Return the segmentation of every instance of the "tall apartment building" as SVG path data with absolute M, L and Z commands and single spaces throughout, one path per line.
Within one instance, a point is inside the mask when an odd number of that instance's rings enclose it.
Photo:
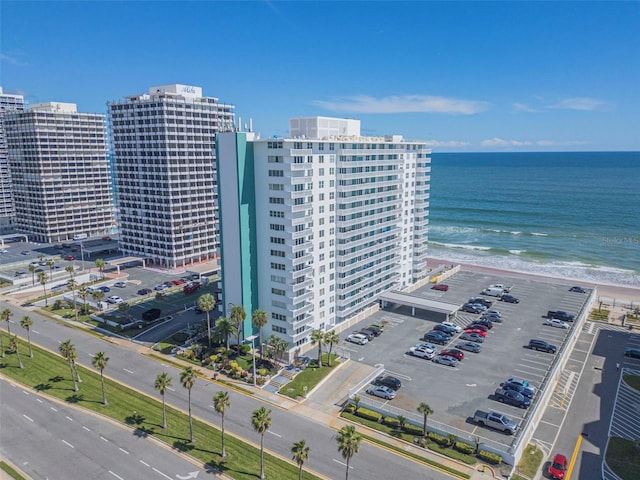
M 429 210 L 430 152 L 425 143 L 404 140 L 401 136 L 362 137 L 358 120 L 315 117 L 290 120 L 291 138 L 256 139 L 251 132 L 223 133 L 217 137 L 222 257 L 223 304 L 243 304 L 248 312 L 260 308 L 267 311 L 269 320 L 264 333 L 279 335 L 294 347 L 307 343 L 312 329 L 326 330 L 365 311 L 385 292 L 414 284 L 426 277 L 427 231 Z
M 173 84 L 149 88 L 149 93 L 125 97 L 125 101 L 115 101 L 108 104 L 113 137 L 114 161 L 119 218 L 121 249 L 127 254 L 146 257 L 149 263 L 172 269 L 217 257 L 219 244 L 217 225 L 217 190 L 215 168 L 215 136 L 217 132 L 234 129 L 234 105 L 220 103 L 217 98 L 203 96 L 201 87 Z
M 106 124 L 104 115 L 83 113 L 78 113 L 75 104 L 54 102 L 32 104 L 28 111 L 9 113 L 4 117 L 13 190 L 16 230 L 28 233 L 35 240 L 41 242 L 56 242 L 73 239 L 74 235 L 83 234 L 90 236 L 105 234 L 113 227 L 113 202 L 110 186 L 110 175 L 107 154 Z
M 5 94 L 0 86 L 0 232 L 7 230 L 13 222 L 14 214 L 11 183 L 11 178 L 9 168 L 6 138 L 3 124 L 5 115 L 10 112 L 19 111 L 24 111 L 25 107 L 24 97 L 21 95 Z

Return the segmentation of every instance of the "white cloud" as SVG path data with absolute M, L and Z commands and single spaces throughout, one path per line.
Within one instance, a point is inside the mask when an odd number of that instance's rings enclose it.
M 424 142 L 428 147 L 439 148 L 458 148 L 470 146 L 470 142 L 451 140 L 453 141 L 433 140 L 428 140 Z
M 13 65 L 20 66 L 26 66 L 29 64 L 26 62 L 24 62 L 20 60 L 14 55 L 10 55 L 3 53 L 0 52 L 0 61 L 6 63 Z
M 513 104 L 514 109 L 519 112 L 536 113 L 541 111 L 541 110 L 531 107 L 528 105 L 521 103 L 517 102 Z
M 331 101 L 313 101 L 314 104 L 331 111 L 346 113 L 363 113 L 367 114 L 384 113 L 413 113 L 418 112 L 469 115 L 481 112 L 489 108 L 489 102 L 458 99 L 435 96 L 411 95 L 376 98 L 370 96 L 360 95 L 358 96 L 346 97 Z
M 581 146 L 588 145 L 588 142 L 580 141 L 564 141 L 544 140 L 540 140 L 535 143 L 539 146 L 550 147 L 562 147 L 577 146 Z
M 561 99 L 550 105 L 546 108 L 553 109 L 575 110 L 588 111 L 601 110 L 609 107 L 611 105 L 607 102 L 599 99 L 584 97 L 576 97 L 574 98 L 569 98 Z
M 534 144 L 530 141 L 512 140 L 507 140 L 497 137 L 492 138 L 484 140 L 479 144 L 484 147 L 511 147 L 515 146 L 517 147 L 530 146 Z

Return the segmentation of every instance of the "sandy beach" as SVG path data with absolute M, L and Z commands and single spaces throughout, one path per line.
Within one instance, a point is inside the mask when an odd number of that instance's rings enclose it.
M 537 274 L 514 271 L 509 271 L 478 265 L 455 262 L 446 259 L 429 257 L 426 264 L 432 267 L 442 265 L 460 264 L 463 271 L 481 272 L 493 275 L 517 278 L 528 278 L 540 282 L 560 284 L 564 284 L 568 286 L 579 285 L 597 288 L 598 296 L 603 299 L 607 303 L 611 303 L 610 300 L 615 299 L 616 303 L 631 304 L 635 306 L 640 306 L 640 289 L 612 285 L 594 284 L 558 277 L 545 276 Z

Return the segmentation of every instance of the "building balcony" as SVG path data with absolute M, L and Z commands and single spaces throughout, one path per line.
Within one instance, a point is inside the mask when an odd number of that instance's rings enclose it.
M 310 327 L 303 330 L 303 331 L 296 334 L 292 334 L 291 337 L 292 341 L 294 344 L 298 342 L 306 337 L 310 335 L 313 330 L 314 329 Z
M 287 304 L 287 310 L 294 318 L 300 315 L 307 314 L 313 310 L 313 304 L 311 303 L 304 302 L 300 304 Z

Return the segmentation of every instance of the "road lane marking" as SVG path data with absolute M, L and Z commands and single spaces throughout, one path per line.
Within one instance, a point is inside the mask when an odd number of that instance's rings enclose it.
M 74 421 L 71 417 L 67 416 L 64 417 L 70 421 Z
M 36 399 L 39 403 L 43 403 L 43 400 L 39 399 L 41 398 L 36 398 Z
M 566 473 L 565 480 L 570 480 L 574 465 L 577 459 L 579 453 L 582 440 L 582 435 L 579 435 L 575 445 L 573 453 Z
M 120 447 L 119 446 L 119 450 L 128 455 L 129 455 L 129 452 L 124 449 Z
M 276 433 L 269 430 L 267 430 L 267 432 L 279 438 L 282 438 L 282 435 Z
M 18 386 L 14 385 L 16 384 L 10 383 L 10 387 L 11 386 L 15 388 Z
M 34 420 L 28 416 L 24 414 L 22 416 L 31 422 L 34 422 Z
M 87 355 L 93 358 L 95 355 L 90 353 Z
M 160 475 L 168 479 L 169 480 L 173 480 L 173 479 L 156 468 L 155 467 L 151 467 L 153 468 L 151 469 Z
M 59 411 L 54 407 L 50 406 L 50 409 L 54 411 L 55 412 Z
M 143 460 L 139 460 L 140 463 L 147 467 L 150 467 L 150 465 L 144 461 Z
M 344 463 L 336 459 L 331 459 L 335 462 L 341 465 L 346 466 L 346 463 Z M 349 469 L 353 469 L 353 467 L 351 466 L 349 466 Z
M 134 372 L 129 370 L 125 368 L 123 368 L 124 371 L 128 373 L 133 374 Z
M 65 440 L 62 440 L 63 444 L 64 443 L 71 448 L 74 449 L 75 447 L 71 444 Z
M 25 395 L 29 395 L 29 392 L 23 390 L 23 392 Z
M 109 442 L 109 440 L 102 436 L 100 436 L 101 439 L 106 442 Z
M 167 387 L 167 390 L 174 392 L 176 391 L 175 389 L 171 387 Z
M 124 480 L 124 479 L 115 473 L 113 471 L 109 470 L 109 473 L 115 477 L 119 480 Z
M 83 429 L 90 432 L 91 430 L 87 427 L 83 425 Z
M 39 332 L 35 330 L 32 329 L 31 331 L 36 334 L 39 334 Z

